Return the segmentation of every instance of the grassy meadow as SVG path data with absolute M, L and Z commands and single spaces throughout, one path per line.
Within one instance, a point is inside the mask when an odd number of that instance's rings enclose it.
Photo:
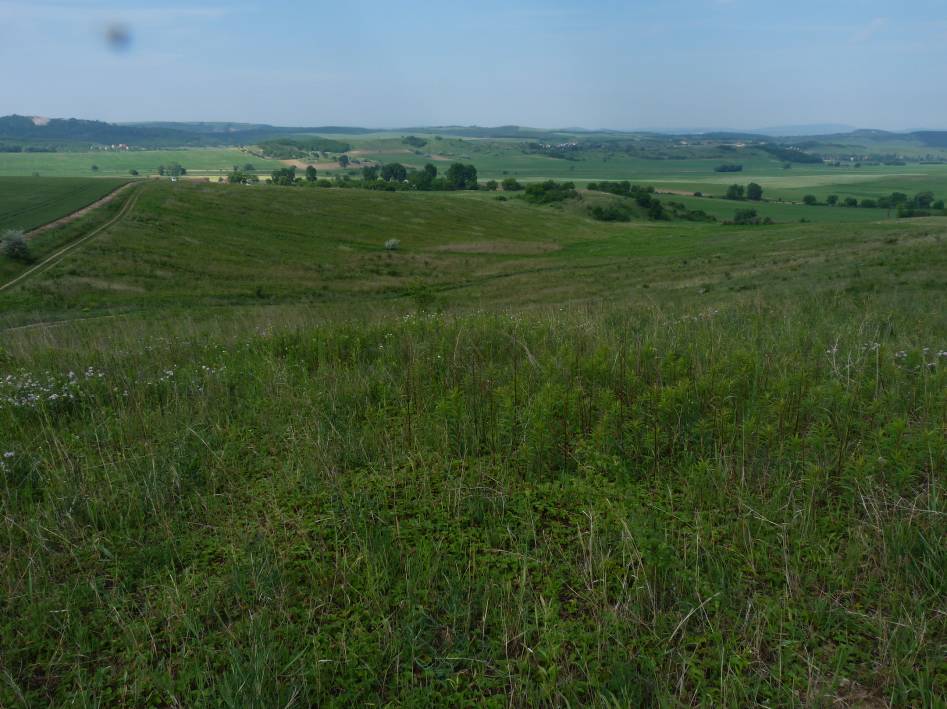
M 947 478 L 947 217 L 888 220 L 878 211 L 766 203 L 781 224 L 744 227 L 679 221 L 604 223 L 587 218 L 591 193 L 562 207 L 538 206 L 484 192 L 426 193 L 152 182 L 136 185 L 130 211 L 116 224 L 0 298 L 0 705 L 190 706 L 509 705 L 938 706 L 947 696 L 947 528 L 944 489 Z M 38 236 L 32 247 L 45 254 L 119 213 L 116 204 Z M 743 206 L 721 200 L 664 195 L 708 211 Z M 0 258 L 0 284 L 26 268 Z

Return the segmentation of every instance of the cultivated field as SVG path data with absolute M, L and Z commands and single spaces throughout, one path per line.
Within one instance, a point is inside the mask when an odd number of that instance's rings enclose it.
M 81 178 L 57 179 L 32 178 L 28 180 L 0 177 L 0 232 L 7 229 L 30 230 L 76 211 L 93 203 L 124 184 L 127 180 L 105 179 L 85 179 Z
M 0 175 L 9 176 L 76 177 L 104 176 L 113 177 L 128 177 L 131 170 L 136 170 L 143 176 L 157 175 L 159 166 L 177 162 L 182 165 L 194 176 L 218 176 L 231 171 L 234 165 L 242 165 L 249 161 L 259 163 L 262 170 L 275 168 L 263 165 L 269 161 L 249 155 L 244 151 L 236 148 L 195 148 L 186 149 L 111 151 L 32 153 L 0 153 Z
M 677 221 L 596 222 L 587 216 L 588 193 L 557 208 L 483 192 L 429 193 L 151 182 L 137 185 L 126 217 L 0 298 L 0 703 L 228 706 L 393 704 L 434 705 L 936 705 L 947 696 L 947 599 L 944 488 L 947 477 L 947 218 L 887 219 L 883 210 L 753 204 L 782 224 L 749 226 Z M 119 213 L 116 205 L 37 238 L 33 248 L 45 253 Z M 744 203 L 665 195 L 701 209 L 733 210 Z M 27 267 L 3 261 L 0 284 Z

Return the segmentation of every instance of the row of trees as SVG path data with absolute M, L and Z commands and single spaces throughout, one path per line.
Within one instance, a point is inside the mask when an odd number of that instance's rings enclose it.
M 763 187 L 754 181 L 745 186 L 737 184 L 732 185 L 726 190 L 725 198 L 729 200 L 741 201 L 745 200 L 756 201 L 762 200 L 763 192 Z
M 167 165 L 160 165 L 158 169 L 159 175 L 164 176 L 174 176 L 174 177 L 186 175 L 187 171 L 179 162 L 173 162 Z
M 496 189 L 500 186 L 494 181 L 489 181 L 482 186 L 478 182 L 477 168 L 473 164 L 453 163 L 443 176 L 439 176 L 437 167 L 429 163 L 419 170 L 410 170 L 401 163 L 390 163 L 382 166 L 366 166 L 362 168 L 362 179 L 358 182 L 346 176 L 342 178 L 336 178 L 336 183 L 344 182 L 349 186 L 358 186 L 370 189 L 413 189 L 425 191 L 446 191 L 486 189 Z M 285 167 L 272 172 L 270 182 L 277 185 L 286 186 L 302 182 L 304 178 L 296 177 L 296 167 Z M 317 169 L 311 165 L 305 169 L 305 181 L 326 186 L 333 184 L 327 180 L 319 180 Z M 235 169 L 229 176 L 230 182 L 248 182 L 255 181 L 254 176 L 244 171 Z
M 898 209 L 900 214 L 905 214 L 909 216 L 920 216 L 916 214 L 907 212 L 923 212 L 927 210 L 943 210 L 946 202 L 942 199 L 935 199 L 934 192 L 926 191 L 910 197 L 906 193 L 894 192 L 889 195 L 876 198 L 866 198 L 859 200 L 851 196 L 842 198 L 834 194 L 828 196 L 824 204 L 833 207 L 839 206 L 849 208 L 867 208 Z M 814 206 L 819 204 L 818 198 L 814 195 L 808 194 L 803 197 L 804 204 Z

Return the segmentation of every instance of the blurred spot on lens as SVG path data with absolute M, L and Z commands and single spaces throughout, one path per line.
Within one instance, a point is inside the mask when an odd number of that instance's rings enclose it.
M 120 23 L 114 23 L 107 26 L 105 33 L 106 43 L 109 48 L 114 51 L 119 52 L 127 51 L 131 47 L 132 39 L 131 32 L 128 26 Z

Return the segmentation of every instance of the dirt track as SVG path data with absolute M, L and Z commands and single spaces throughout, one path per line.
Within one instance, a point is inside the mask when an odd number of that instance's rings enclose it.
M 104 224 L 100 225 L 84 236 L 72 242 L 5 284 L 0 284 L 0 292 L 11 288 L 32 275 L 45 269 L 61 260 L 64 256 L 101 232 L 107 229 L 119 221 L 130 212 L 138 198 L 136 193 L 124 204 L 118 214 Z M 121 191 L 127 189 L 137 184 L 133 182 L 119 188 L 97 202 L 70 215 L 31 232 L 30 235 L 34 235 L 43 229 L 47 229 L 56 224 L 76 218 L 85 212 L 103 204 L 116 196 Z
M 34 229 L 25 234 L 27 240 L 48 230 L 73 221 L 80 218 L 91 211 L 112 201 L 122 192 L 134 186 L 137 182 L 131 181 L 117 188 L 108 194 L 96 201 L 80 209 Z

